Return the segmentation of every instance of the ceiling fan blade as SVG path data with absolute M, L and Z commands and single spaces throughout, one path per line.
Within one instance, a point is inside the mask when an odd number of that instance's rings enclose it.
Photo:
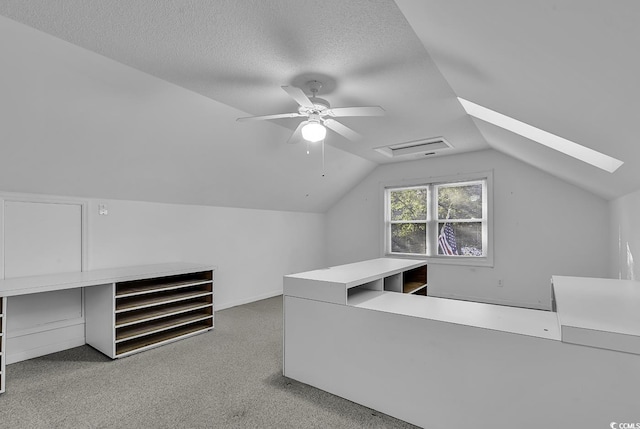
M 304 107 L 310 108 L 314 108 L 314 105 L 304 92 L 299 88 L 291 86 L 282 86 L 282 89 L 286 91 L 290 97 L 294 99 L 298 104 Z
M 332 130 L 337 133 L 350 140 L 355 141 L 361 140 L 363 137 L 359 134 L 348 127 L 337 121 L 332 119 L 324 119 L 324 125 Z
M 236 120 L 242 122 L 242 121 L 257 120 L 267 120 L 271 119 L 290 118 L 307 116 L 299 113 L 284 113 L 282 114 L 278 114 L 258 116 L 237 118 Z
M 329 116 L 337 117 L 358 116 L 385 116 L 385 111 L 382 107 L 378 106 L 364 106 L 362 107 L 350 107 L 332 108 L 327 112 Z
M 291 144 L 295 144 L 303 141 L 302 133 L 301 131 L 304 125 L 305 125 L 310 122 L 308 121 L 301 121 L 300 123 L 287 142 L 287 143 Z

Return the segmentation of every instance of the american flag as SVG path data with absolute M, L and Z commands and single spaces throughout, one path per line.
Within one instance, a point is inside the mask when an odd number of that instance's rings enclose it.
M 442 228 L 438 238 L 439 247 L 440 247 L 442 254 L 451 255 L 458 255 L 454 230 L 453 229 L 450 223 L 446 223 Z

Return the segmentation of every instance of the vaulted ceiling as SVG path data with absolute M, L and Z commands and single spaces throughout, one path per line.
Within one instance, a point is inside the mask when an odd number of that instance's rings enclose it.
M 340 1 L 260 0 L 176 1 L 0 0 L 0 13 L 11 20 L 0 20 L 0 50 L 15 68 L 0 72 L 4 87 L 15 99 L 3 97 L 0 110 L 15 121 L 30 119 L 30 127 L 12 128 L 0 144 L 18 154 L 45 153 L 38 167 L 49 172 L 48 185 L 22 180 L 30 186 L 10 185 L 4 190 L 57 192 L 101 197 L 323 212 L 380 163 L 392 162 L 372 148 L 426 138 L 444 137 L 454 148 L 442 155 L 493 148 L 609 199 L 640 189 L 640 147 L 635 126 L 640 110 L 640 59 L 636 52 L 640 42 L 640 3 L 634 1 L 564 0 L 560 1 L 458 0 L 362 0 Z M 323 169 L 320 148 L 285 144 L 299 119 L 236 123 L 236 117 L 296 111 L 296 105 L 279 86 L 303 86 L 311 79 L 324 83 L 319 95 L 335 106 L 381 105 L 387 113 L 384 117 L 339 119 L 365 137 L 356 143 L 329 132 Z M 456 97 L 461 97 L 625 161 L 624 165 L 612 175 L 465 114 Z M 70 82 L 62 76 L 69 71 L 91 75 L 90 82 Z M 90 188 L 74 182 L 74 174 L 93 175 Z M 60 168 L 74 173 L 56 175 Z

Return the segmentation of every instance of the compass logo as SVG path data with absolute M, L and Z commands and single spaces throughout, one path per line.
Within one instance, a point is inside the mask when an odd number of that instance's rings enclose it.
M 623 423 L 611 422 L 610 424 L 610 428 L 613 429 L 640 429 L 640 423 Z

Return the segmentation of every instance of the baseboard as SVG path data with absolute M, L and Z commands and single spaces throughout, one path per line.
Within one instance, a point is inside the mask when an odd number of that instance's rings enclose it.
M 274 291 L 244 299 L 234 301 L 221 304 L 215 303 L 215 311 L 223 310 L 229 308 L 261 300 L 274 297 L 283 294 L 282 289 Z

